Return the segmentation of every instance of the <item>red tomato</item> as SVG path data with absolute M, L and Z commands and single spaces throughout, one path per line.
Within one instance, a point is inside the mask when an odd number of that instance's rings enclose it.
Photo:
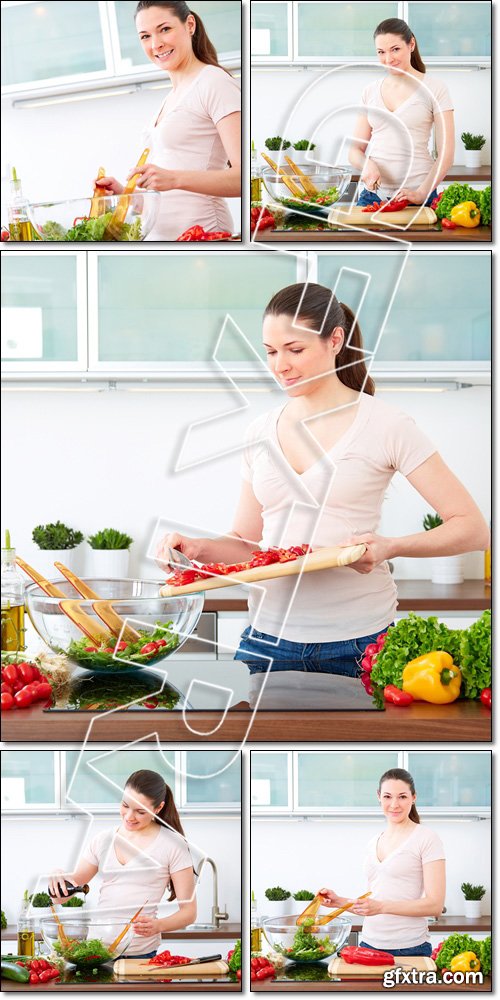
M 149 642 L 144 645 L 140 650 L 140 655 L 145 655 L 150 654 L 156 652 L 156 644 L 153 642 Z
M 3 677 L 6 682 L 13 685 L 20 679 L 17 668 L 15 664 L 8 664 L 3 671 Z
M 23 680 L 25 684 L 30 684 L 34 680 L 35 674 L 33 668 L 31 664 L 27 662 L 22 663 L 18 664 L 18 671 L 22 680 Z
M 12 686 L 4 682 L 2 682 L 1 685 L 1 694 L 8 694 L 12 695 L 13 691 Z
M 97 647 L 93 646 L 87 646 L 89 647 L 85 647 L 85 651 L 92 652 L 97 652 Z
M 157 647 L 158 648 L 162 648 L 166 646 L 167 646 L 167 644 L 166 640 L 162 639 L 158 640 L 157 640 L 155 644 Z
M 116 647 L 116 651 L 124 651 L 128 648 L 128 644 L 123 641 L 119 641 Z
M 14 701 L 17 708 L 26 708 L 33 704 L 36 698 L 36 692 L 33 685 L 26 685 L 14 695 Z
M 8 693 L 1 693 L 1 711 L 8 711 L 12 710 L 15 706 L 15 701 L 13 695 Z
M 33 984 L 39 983 L 40 981 L 39 975 L 34 971 L 30 971 L 29 981 L 32 985 Z
M 113 654 L 114 652 L 114 648 L 108 647 L 105 648 L 101 651 L 103 652 Z
M 48 698 L 52 696 L 52 685 L 48 682 L 38 682 L 36 688 L 36 700 L 42 700 Z
M 8 241 L 10 238 L 10 234 L 6 229 L 2 229 L 1 232 L 1 241 Z

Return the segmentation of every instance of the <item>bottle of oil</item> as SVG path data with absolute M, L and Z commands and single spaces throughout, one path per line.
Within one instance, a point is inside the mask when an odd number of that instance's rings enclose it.
M 260 925 L 260 919 L 257 912 L 257 902 L 256 902 L 253 890 L 252 889 L 251 898 L 251 918 L 250 922 L 251 930 L 251 953 L 260 953 L 262 949 L 262 929 Z
M 76 886 L 67 880 L 65 878 L 64 880 L 68 897 L 78 893 L 82 893 L 86 896 L 90 890 L 89 884 L 85 884 L 80 886 Z M 48 893 L 52 898 L 54 895 L 48 887 Z
M 484 582 L 487 587 L 491 587 L 491 543 L 484 553 Z M 491 530 L 491 524 L 490 527 Z
M 29 220 L 28 211 L 28 201 L 23 194 L 22 189 L 21 182 L 17 175 L 16 168 L 12 167 L 12 177 L 10 182 L 11 190 L 11 196 L 8 208 L 8 212 L 10 239 L 14 241 L 30 242 L 34 239 L 32 226 Z
M 260 168 L 257 159 L 257 151 L 253 140 L 252 139 L 251 148 L 251 204 L 260 204 L 262 200 L 262 180 Z
M 21 909 L 17 923 L 17 955 L 34 958 L 35 950 L 35 918 L 29 915 L 29 909 L 30 905 L 27 889 L 24 894 Z
M 1 653 L 17 653 L 25 650 L 25 628 L 24 623 L 25 613 L 24 590 L 24 582 L 16 565 L 16 551 L 10 544 L 10 533 L 7 529 L 5 533 L 5 546 L 1 551 Z

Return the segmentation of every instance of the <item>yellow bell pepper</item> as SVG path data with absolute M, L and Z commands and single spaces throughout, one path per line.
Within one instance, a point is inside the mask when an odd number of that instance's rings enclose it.
M 462 202 L 452 208 L 450 216 L 452 221 L 457 225 L 468 228 L 476 228 L 480 223 L 480 211 L 474 202 Z
M 443 651 L 433 651 L 417 658 L 407 664 L 403 671 L 403 690 L 411 694 L 415 699 L 429 702 L 433 704 L 448 704 L 459 698 L 462 676 L 460 670 L 454 664 L 451 655 Z
M 481 965 L 474 952 L 462 952 L 454 957 L 451 961 L 450 966 L 450 970 L 452 973 L 457 972 L 465 972 L 472 971 L 476 972 L 480 971 Z

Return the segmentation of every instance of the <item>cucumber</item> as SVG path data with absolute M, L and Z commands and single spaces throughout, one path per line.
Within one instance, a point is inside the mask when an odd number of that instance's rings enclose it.
M 1 977 L 7 979 L 20 983 L 28 983 L 30 976 L 29 970 L 27 968 L 17 965 L 15 962 L 7 961 L 2 957 L 1 966 Z

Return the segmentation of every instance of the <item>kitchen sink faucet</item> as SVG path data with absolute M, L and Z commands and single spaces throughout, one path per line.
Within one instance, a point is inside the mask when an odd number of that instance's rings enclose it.
M 229 919 L 229 915 L 225 910 L 221 911 L 219 909 L 218 896 L 218 876 L 216 864 L 212 858 L 205 856 L 201 860 L 198 870 L 198 880 L 199 880 L 203 867 L 207 863 L 211 866 L 213 874 L 213 894 L 212 917 L 212 923 L 217 929 L 220 923 Z

